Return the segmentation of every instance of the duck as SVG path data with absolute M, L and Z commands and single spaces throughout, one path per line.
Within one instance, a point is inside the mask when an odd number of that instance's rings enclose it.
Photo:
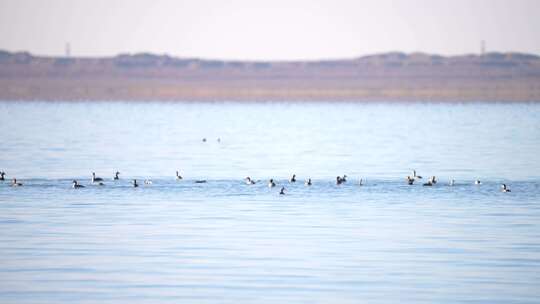
M 176 178 L 175 176 L 176 180 L 182 180 L 183 179 L 182 176 L 179 175 L 179 171 L 176 171 Z
M 208 139 L 204 138 L 203 137 L 202 142 L 206 142 L 207 140 Z
M 75 189 L 80 188 L 84 188 L 85 186 L 78 184 L 79 183 L 75 180 L 73 180 L 72 183 L 72 187 Z
M 140 185 L 137 184 L 137 180 L 135 179 L 133 179 L 132 183 L 133 187 L 137 187 Z
M 347 181 L 347 175 L 344 174 L 342 178 L 341 179 L 342 183 Z
M 311 186 L 312 185 L 312 181 L 311 178 L 309 178 L 305 181 L 305 185 L 307 186 Z
M 204 180 L 195 180 L 195 183 L 199 183 L 198 184 L 202 183 L 206 183 L 208 181 Z
M 115 180 L 119 180 L 119 176 L 120 172 L 116 171 L 115 174 L 114 178 L 112 179 Z
M 275 187 L 276 185 L 273 179 L 270 179 L 268 185 L 268 187 L 272 188 L 270 187 Z
M 363 186 L 363 180 L 362 177 L 359 181 L 359 186 Z
M 96 176 L 95 172 L 92 172 L 92 182 L 95 183 L 93 182 L 98 182 L 103 181 L 103 179 L 99 177 L 96 177 Z
M 339 176 L 337 176 L 336 179 L 336 185 L 340 185 L 344 182 L 342 178 Z
M 437 177 L 433 176 L 430 178 L 430 181 L 432 184 L 436 184 L 437 182 L 436 178 Z
M 279 194 L 281 195 L 285 195 L 285 191 L 284 193 L 285 190 L 285 187 L 282 187 Z
M 14 187 L 22 186 L 23 184 L 19 182 L 18 183 L 16 178 L 13 178 L 12 181 L 11 186 Z
M 477 185 L 481 185 L 481 181 L 477 179 L 478 180 L 475 180 L 474 184 Z
M 425 183 L 424 182 L 423 186 L 433 186 L 434 183 L 433 183 L 431 179 L 430 179 Z
M 415 180 L 415 179 L 410 176 L 407 176 L 406 178 L 408 185 L 413 185 L 413 184 Z
M 252 185 L 256 183 L 254 180 L 252 180 L 249 176 L 245 178 L 245 183 L 248 185 Z
M 292 183 L 295 183 L 296 181 L 296 176 L 297 175 L 293 174 L 289 181 Z
M 414 169 L 412 173 L 413 173 L 413 174 L 412 178 L 417 179 L 422 179 L 422 176 L 420 176 L 416 174 L 416 170 Z
M 501 186 L 501 191 L 504 192 L 511 192 L 511 191 L 507 186 L 507 185 L 503 183 Z
M 0 171 L 0 181 L 4 181 L 5 179 L 5 175 L 6 173 L 2 171 L 1 173 Z
M 455 180 L 453 179 L 451 179 L 449 183 L 449 186 L 454 186 L 455 184 Z

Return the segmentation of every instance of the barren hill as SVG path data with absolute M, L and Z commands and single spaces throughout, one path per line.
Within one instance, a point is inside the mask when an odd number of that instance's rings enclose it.
M 490 53 L 483 55 L 468 55 L 447 57 L 418 53 L 388 53 L 343 60 L 299 61 L 228 61 L 170 57 L 166 55 L 140 54 L 124 54 L 113 57 L 95 58 L 50 57 L 34 56 L 25 52 L 13 53 L 0 50 L 0 100 L 172 100 L 177 101 L 190 100 L 219 101 L 297 100 L 396 101 L 406 100 L 437 101 L 540 101 L 540 56 L 516 53 Z

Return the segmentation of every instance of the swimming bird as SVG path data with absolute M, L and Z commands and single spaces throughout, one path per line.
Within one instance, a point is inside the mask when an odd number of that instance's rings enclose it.
M 431 179 L 429 179 L 425 184 L 424 182 L 423 186 L 433 186 L 433 183 Z
M 246 184 L 251 185 L 255 184 L 256 182 L 253 180 L 249 177 L 249 176 L 245 178 L 245 180 Z
M 449 183 L 449 186 L 454 186 L 455 184 L 455 180 L 453 179 L 451 179 Z
M 406 178 L 408 185 L 413 185 L 413 184 L 415 180 L 415 179 L 410 176 L 407 176 Z
M 336 185 L 340 185 L 344 182 L 342 178 L 339 176 L 337 176 L 336 179 Z
M 95 172 L 93 172 L 92 175 L 92 182 L 95 183 L 93 182 L 98 182 L 103 181 L 103 179 L 99 177 L 96 177 Z
M 114 176 L 113 180 L 119 180 L 119 176 L 120 172 L 116 171 L 118 172 L 115 172 L 115 176 Z
M 145 185 L 149 185 L 153 184 L 152 180 L 148 179 L 145 179 L 144 182 Z
M 279 194 L 281 195 L 285 195 L 285 191 L 284 193 L 285 190 L 285 187 L 282 187 Z
M 359 181 L 359 186 L 363 186 L 363 180 L 362 177 Z
M 175 176 L 176 180 L 180 180 L 183 179 L 182 176 L 179 175 L 179 171 L 176 171 L 176 178 Z
M 422 176 L 420 176 L 416 174 L 416 170 L 413 170 L 413 178 L 416 179 L 422 179 Z
M 344 174 L 342 178 L 341 177 L 341 181 L 342 183 L 347 181 L 346 178 L 347 180 L 347 175 Z
M 204 180 L 196 180 L 195 183 L 205 183 L 208 181 Z
M 19 182 L 17 182 L 16 178 L 13 178 L 11 185 L 12 187 L 16 187 L 24 185 L 23 184 Z
M 429 181 L 433 184 L 436 184 L 437 182 L 436 177 L 434 176 L 432 176 Z
M 204 138 L 203 137 L 202 142 L 206 142 L 207 140 L 208 139 Z
M 474 184 L 477 185 L 481 185 L 481 181 L 477 179 L 478 180 L 475 180 Z
M 296 181 L 296 176 L 297 175 L 293 174 L 289 181 L 292 183 L 295 183 Z
M 132 181 L 133 187 L 137 187 L 140 185 L 137 184 L 137 180 L 135 179 L 133 179 L 133 183 Z
M 4 181 L 5 179 L 5 177 L 4 177 L 6 173 L 2 171 L 1 173 L 0 171 L 0 181 Z
M 507 185 L 503 183 L 501 186 L 501 191 L 504 192 L 511 192 L 511 191 L 508 187 L 507 189 Z
M 311 186 L 312 185 L 312 181 L 311 178 L 308 178 L 308 180 L 306 180 L 305 185 L 307 186 Z
M 72 183 L 73 184 L 72 187 L 76 189 L 79 188 L 84 188 L 85 186 L 78 184 L 79 183 L 75 180 L 73 180 Z
M 273 179 L 270 179 L 268 185 L 268 187 L 275 187 L 276 185 Z

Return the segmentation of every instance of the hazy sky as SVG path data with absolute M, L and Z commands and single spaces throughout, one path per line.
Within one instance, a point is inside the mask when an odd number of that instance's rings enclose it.
M 375 0 L 371 1 L 351 0 L 278 0 L 266 1 L 244 0 L 181 0 L 175 1 L 153 0 L 112 1 L 100 0 L 87 1 L 67 0 L 0 0 L 0 48 L 12 51 L 27 50 L 35 54 L 50 55 L 63 55 L 66 42 L 70 42 L 73 56 L 106 56 L 121 53 L 147 52 L 166 53 L 177 56 L 229 59 L 308 59 L 352 57 L 386 51 L 424 52 L 446 54 L 479 53 L 481 40 L 485 40 L 487 50 L 526 52 L 540 54 L 540 0 L 413 0 L 407 1 Z

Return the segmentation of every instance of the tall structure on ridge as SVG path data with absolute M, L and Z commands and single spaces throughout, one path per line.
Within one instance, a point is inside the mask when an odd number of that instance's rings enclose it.
M 485 55 L 485 51 L 486 45 L 485 40 L 481 40 L 481 44 L 480 55 L 483 57 Z
M 70 44 L 68 41 L 65 46 L 65 57 L 70 57 L 71 53 Z

